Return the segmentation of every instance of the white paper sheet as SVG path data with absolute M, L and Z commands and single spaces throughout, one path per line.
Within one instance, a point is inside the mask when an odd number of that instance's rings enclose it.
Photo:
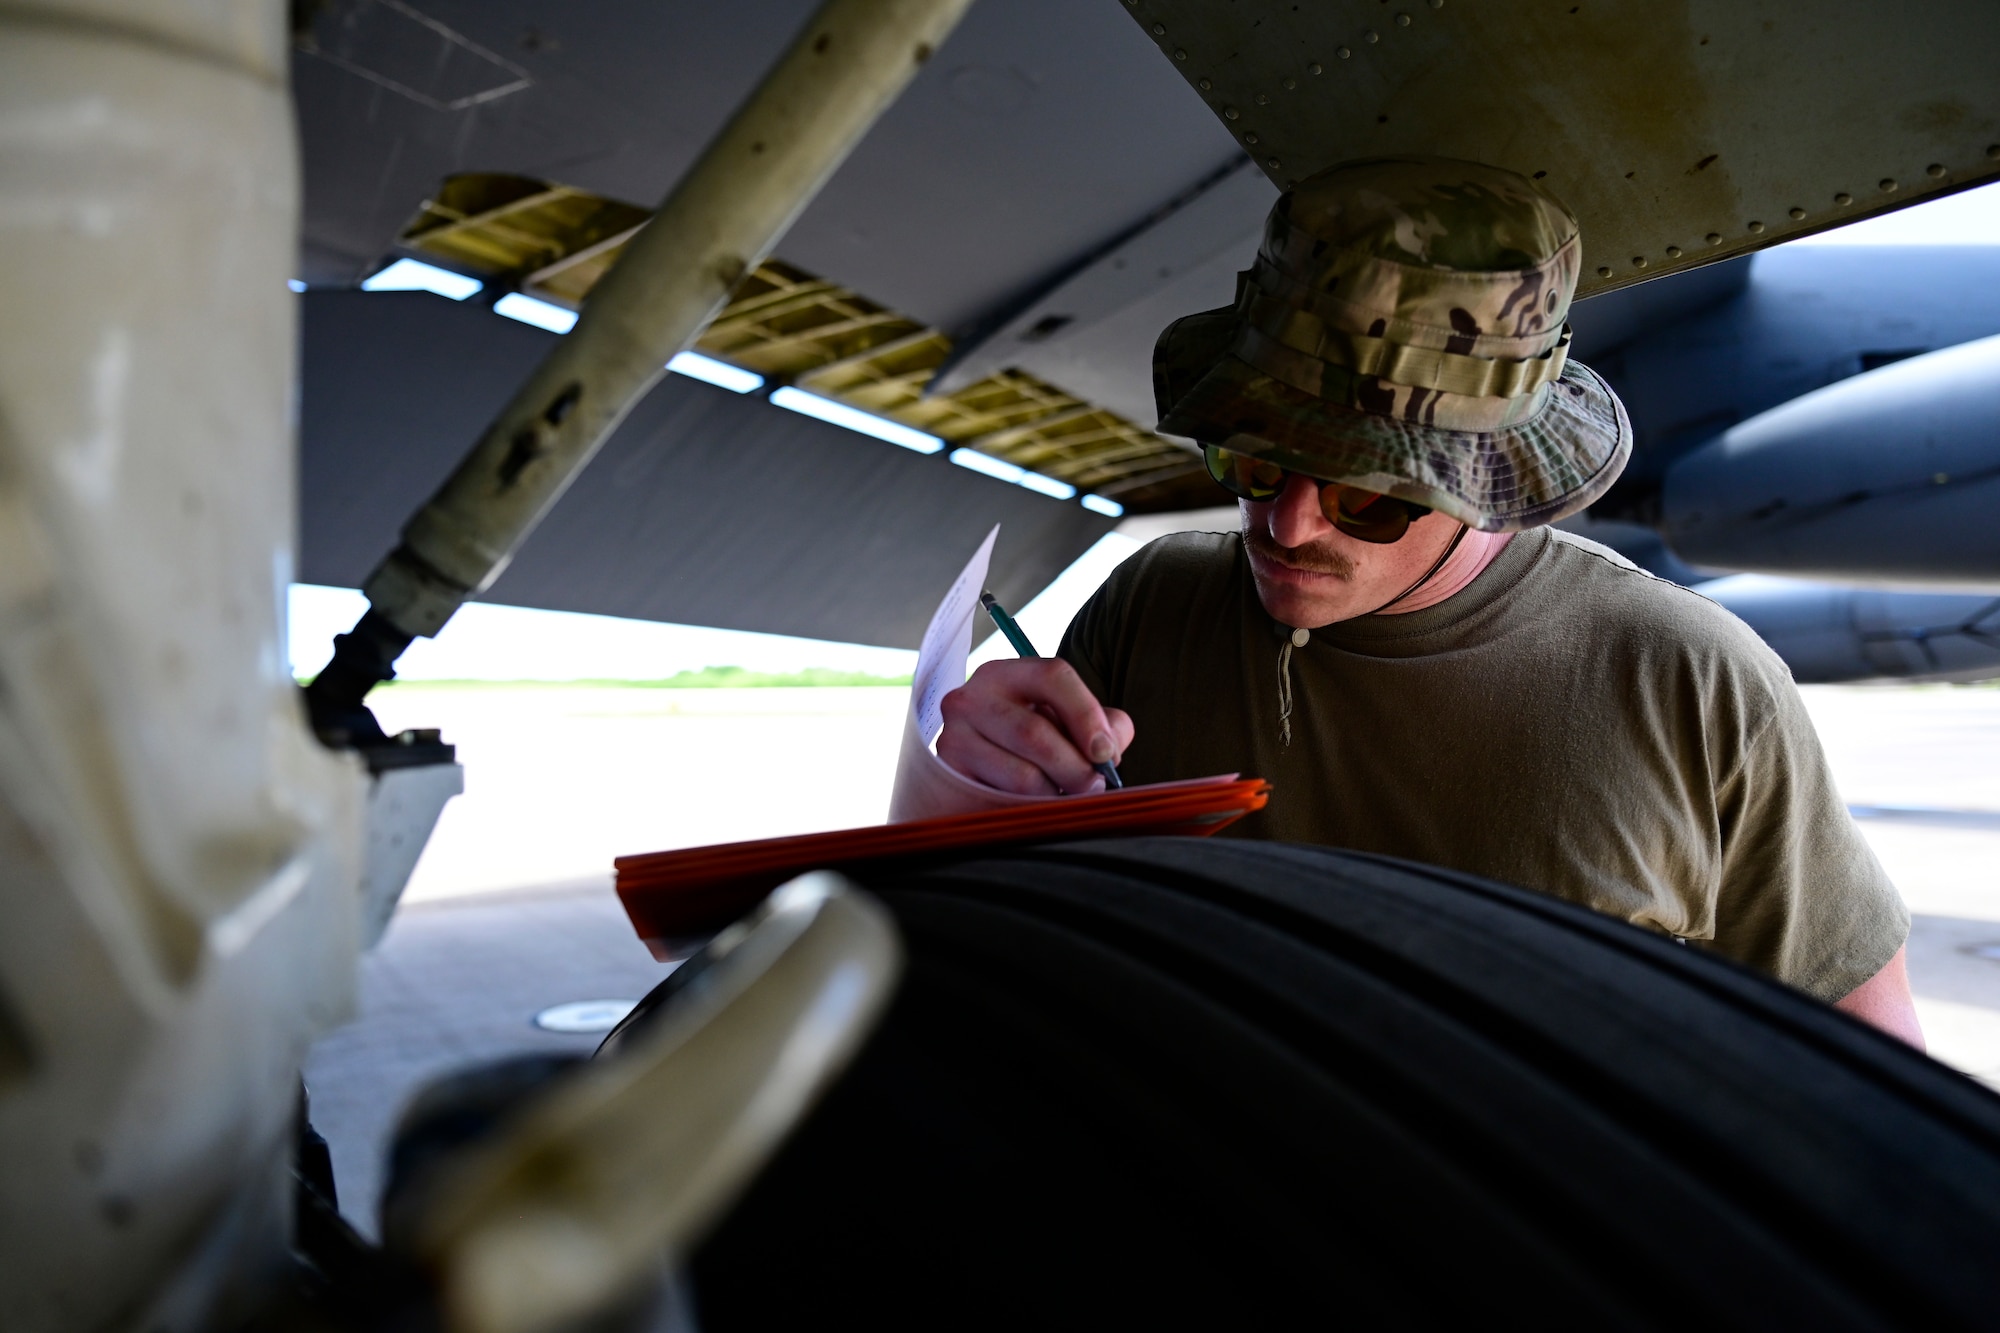
M 974 616 L 981 613 L 979 596 L 985 585 L 992 551 L 1000 528 L 996 524 L 949 589 L 926 630 L 915 669 L 887 823 L 1038 804 L 1068 798 L 1058 795 L 1027 796 L 1001 791 L 959 773 L 937 757 L 932 747 L 942 729 L 941 698 L 965 682 Z M 1234 781 L 1239 774 L 1231 773 L 1146 786 L 1151 788 L 1214 785 Z
M 979 595 L 985 586 L 992 552 L 999 530 L 996 524 L 948 590 L 925 632 L 915 670 L 888 817 L 889 823 L 1060 800 L 1058 796 L 1023 796 L 1001 791 L 957 773 L 937 757 L 931 748 L 942 728 L 941 703 L 943 696 L 964 683 L 974 617 L 980 613 Z

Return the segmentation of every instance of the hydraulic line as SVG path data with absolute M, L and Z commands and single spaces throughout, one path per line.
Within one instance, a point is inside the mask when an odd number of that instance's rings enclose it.
M 364 584 L 371 607 L 352 632 L 336 638 L 333 659 L 306 691 L 316 730 L 329 744 L 370 743 L 380 736 L 362 701 L 375 684 L 394 677 L 394 662 L 415 637 L 436 635 L 462 603 L 491 585 L 532 530 L 678 352 L 688 347 L 955 26 L 970 0 L 827 0 L 754 93 L 673 190 L 586 301 L 575 328 L 551 351 L 450 477 L 403 528 L 400 541 Z

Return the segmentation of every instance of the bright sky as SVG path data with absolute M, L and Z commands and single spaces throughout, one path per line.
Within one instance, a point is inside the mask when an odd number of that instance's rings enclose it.
M 2000 245 L 2000 184 L 1988 185 L 1791 242 L 1796 245 Z

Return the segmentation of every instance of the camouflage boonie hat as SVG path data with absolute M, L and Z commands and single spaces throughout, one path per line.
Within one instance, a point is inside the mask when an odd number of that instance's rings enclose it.
M 1581 263 L 1577 221 L 1561 204 L 1522 177 L 1496 168 L 1438 158 L 1411 157 L 1354 162 L 1330 168 L 1293 187 L 1273 207 L 1254 267 L 1239 276 L 1235 305 L 1182 318 L 1168 327 L 1155 346 L 1154 377 L 1161 430 L 1274 462 L 1285 468 L 1422 504 L 1485 532 L 1521 531 L 1579 512 L 1604 493 L 1623 469 L 1633 441 L 1625 410 L 1602 378 L 1568 357 L 1567 315 Z

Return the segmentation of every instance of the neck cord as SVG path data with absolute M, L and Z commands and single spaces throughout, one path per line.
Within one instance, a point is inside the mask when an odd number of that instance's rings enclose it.
M 1366 614 L 1378 614 L 1412 595 L 1435 576 L 1455 552 L 1470 530 L 1468 525 L 1461 523 L 1458 531 L 1432 565 L 1413 583 L 1395 597 Z
M 1289 670 L 1290 661 L 1294 646 L 1306 632 L 1294 629 L 1285 639 L 1281 646 L 1278 666 L 1279 678 L 1279 691 L 1278 696 L 1281 743 L 1288 748 L 1291 738 L 1291 717 L 1293 709 L 1293 702 Z
M 1302 647 L 1307 636 L 1305 631 L 1292 629 L 1281 646 L 1279 661 L 1279 719 L 1282 744 L 1288 747 L 1291 737 L 1291 718 L 1293 710 L 1293 697 L 1289 673 L 1291 654 L 1295 646 Z M 1461 523 L 1458 531 L 1430 567 L 1412 584 L 1397 596 L 1366 614 L 1378 614 L 1410 596 L 1434 577 L 1451 557 L 1469 531 L 1469 526 Z

